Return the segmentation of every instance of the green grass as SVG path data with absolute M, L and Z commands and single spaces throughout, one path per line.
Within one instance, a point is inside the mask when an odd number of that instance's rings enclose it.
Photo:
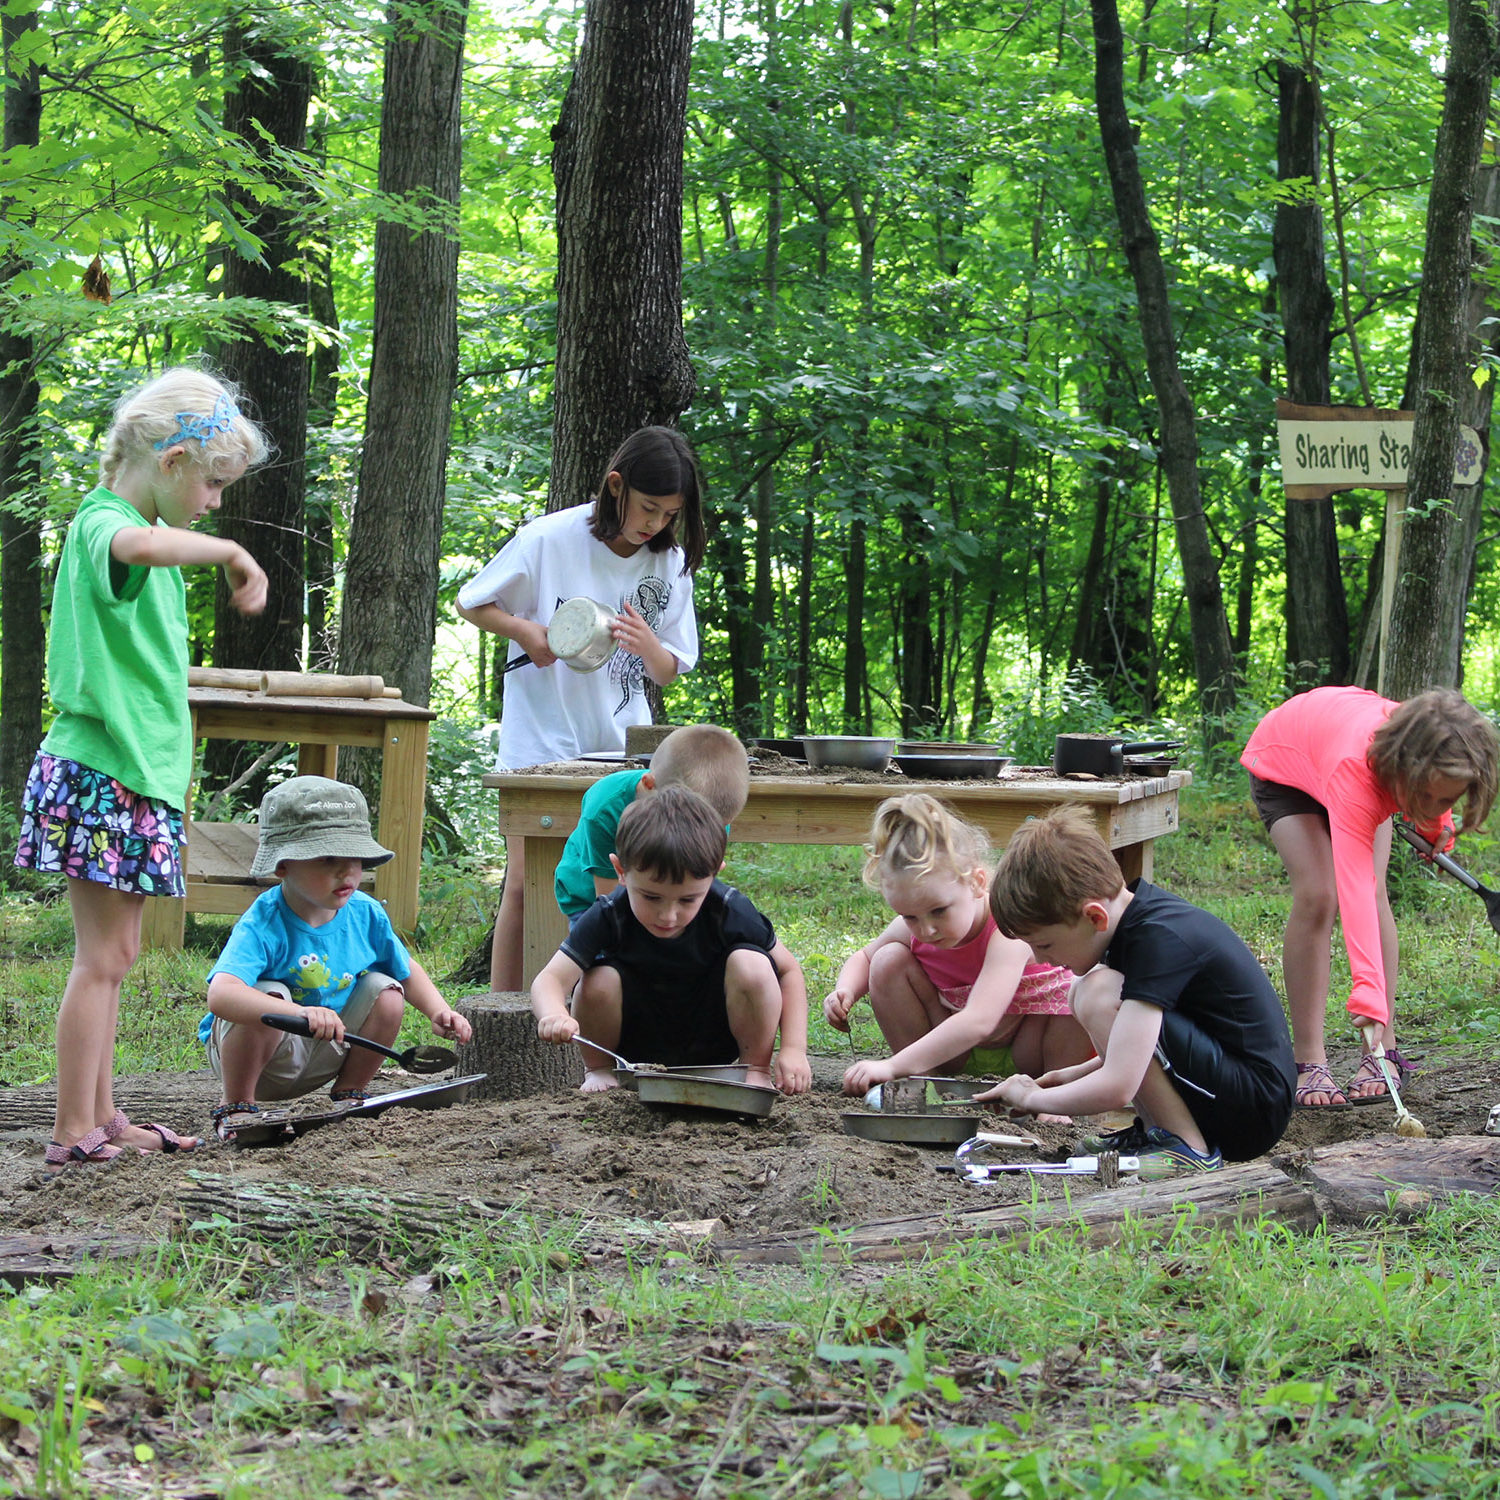
M 1169 1229 L 1128 1226 L 1119 1245 L 1100 1248 L 1061 1228 L 1021 1245 L 978 1242 L 895 1268 L 850 1267 L 836 1252 L 799 1268 L 745 1266 L 658 1248 L 600 1257 L 588 1226 L 513 1215 L 499 1227 L 363 1262 L 285 1243 L 247 1245 L 204 1225 L 134 1264 L 108 1264 L 70 1283 L 0 1292 L 0 1495 L 214 1494 L 250 1497 L 603 1496 L 1053 1497 L 1492 1496 L 1500 1437 L 1493 1371 L 1500 1366 L 1500 1201 L 1457 1201 L 1411 1224 L 1297 1234 L 1271 1219 L 1229 1232 L 1183 1217 Z M 1473 897 L 1403 862 L 1394 886 L 1403 939 L 1402 1003 L 1416 1041 L 1494 1048 L 1493 957 L 1500 949 Z M 1276 974 L 1287 892 L 1275 858 L 1238 793 L 1193 789 L 1180 832 L 1159 845 L 1157 878 L 1226 916 Z M 857 852 L 734 847 L 727 875 L 762 904 L 806 966 L 815 1009 L 844 956 L 886 920 L 859 881 Z M 65 907 L 11 895 L 0 906 L 4 1065 L 12 1083 L 50 1074 L 50 1025 L 72 945 Z M 122 1004 L 120 1069 L 199 1065 L 191 1034 L 222 925 L 200 922 L 183 954 L 144 956 Z M 483 871 L 429 868 L 419 956 L 440 977 L 484 939 L 494 892 Z M 851 1044 L 815 1020 L 814 1048 L 840 1054 Z M 1486 878 L 1484 849 L 1462 856 Z M 878 1045 L 866 1021 L 855 1042 Z M 1337 982 L 1330 1020 L 1343 1023 Z

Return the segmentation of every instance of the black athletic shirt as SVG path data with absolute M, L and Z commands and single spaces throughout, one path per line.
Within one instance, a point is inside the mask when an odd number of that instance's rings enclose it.
M 1243 941 L 1222 919 L 1143 879 L 1129 885 L 1133 894 L 1106 952 L 1104 961 L 1123 975 L 1122 998 L 1145 1002 L 1177 1016 L 1215 1044 L 1224 1064 L 1219 1108 L 1255 1110 L 1278 1139 L 1290 1114 L 1295 1084 L 1292 1044 L 1282 1003 L 1264 970 Z M 1164 1027 L 1164 1032 L 1179 1034 L 1179 1026 Z M 1196 1103 L 1187 1090 L 1181 1090 L 1191 1106 Z

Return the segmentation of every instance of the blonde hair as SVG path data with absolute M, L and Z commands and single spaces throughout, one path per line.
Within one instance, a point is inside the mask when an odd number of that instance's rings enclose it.
M 863 883 L 878 891 L 886 878 L 893 876 L 922 879 L 938 873 L 962 880 L 977 869 L 988 871 L 991 844 L 984 831 L 962 820 L 945 804 L 925 793 L 912 793 L 887 799 L 876 808 L 862 874 Z
M 732 733 L 711 724 L 698 724 L 675 729 L 663 739 L 651 758 L 651 774 L 658 789 L 674 785 L 684 786 L 702 796 L 718 813 L 722 823 L 729 824 L 743 811 L 749 792 L 749 767 L 746 749 Z
M 1075 921 L 1089 901 L 1110 901 L 1124 886 L 1123 874 L 1087 811 L 1077 806 L 1061 806 L 1023 824 L 1005 847 L 990 888 L 990 911 L 1003 935 L 1021 939 L 1043 927 Z
M 1373 735 L 1365 756 L 1371 772 L 1402 803 L 1410 792 L 1435 776 L 1465 782 L 1463 827 L 1466 832 L 1481 828 L 1496 799 L 1500 739 L 1492 722 L 1453 688 L 1430 689 L 1399 704 Z
M 164 370 L 158 377 L 122 395 L 114 410 L 113 421 L 105 437 L 100 460 L 100 481 L 108 487 L 123 470 L 178 446 L 195 466 L 214 480 L 228 477 L 238 468 L 250 469 L 266 461 L 271 447 L 262 429 L 239 409 L 237 388 L 195 366 L 180 366 Z

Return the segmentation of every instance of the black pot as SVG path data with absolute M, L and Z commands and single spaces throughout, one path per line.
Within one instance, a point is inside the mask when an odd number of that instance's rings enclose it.
M 1126 741 L 1109 734 L 1058 734 L 1055 739 L 1053 770 L 1058 775 L 1079 773 L 1101 777 L 1121 776 L 1124 772 L 1126 755 L 1157 752 L 1181 748 L 1182 741 Z

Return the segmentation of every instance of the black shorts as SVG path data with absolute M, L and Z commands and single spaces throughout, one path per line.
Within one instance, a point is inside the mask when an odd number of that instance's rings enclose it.
M 1328 815 L 1326 807 L 1302 789 L 1263 779 L 1249 772 L 1251 798 L 1264 825 L 1268 830 L 1283 817 L 1308 814 L 1319 816 L 1327 827 Z
M 739 1044 L 729 1025 L 725 987 L 727 954 L 717 964 L 704 971 L 688 993 L 653 983 L 646 975 L 622 972 L 622 1017 L 618 1051 L 630 1061 L 677 1067 L 733 1064 L 739 1058 Z
M 1290 1121 L 1295 1085 L 1273 1068 L 1253 1068 L 1247 1059 L 1228 1053 L 1190 1018 L 1175 1011 L 1164 1011 L 1156 1056 L 1211 1147 L 1219 1149 L 1227 1161 L 1247 1161 L 1261 1155 L 1279 1141 Z

